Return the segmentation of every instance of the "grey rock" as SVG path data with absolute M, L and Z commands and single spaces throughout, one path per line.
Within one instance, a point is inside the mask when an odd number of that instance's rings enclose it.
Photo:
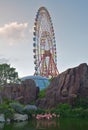
M 34 105 L 26 105 L 23 110 L 37 110 L 37 107 Z
M 15 121 L 19 122 L 28 120 L 28 117 L 25 113 L 24 115 L 16 113 L 14 116 L 14 121 Z
M 0 114 L 0 122 L 5 122 L 5 119 L 4 114 Z

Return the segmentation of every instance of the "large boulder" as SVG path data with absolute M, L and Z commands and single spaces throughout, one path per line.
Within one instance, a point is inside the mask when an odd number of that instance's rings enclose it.
M 33 102 L 37 99 L 39 91 L 39 89 L 36 85 L 34 81 L 35 80 L 29 79 L 28 79 L 24 81 L 20 84 L 7 84 L 4 86 L 0 95 L 2 95 L 1 98 L 3 99 L 4 98 L 15 100 L 20 102 L 26 104 Z
M 38 93 L 37 89 L 38 89 L 36 86 L 35 82 L 33 81 L 35 80 L 29 79 L 28 79 L 22 82 L 22 87 L 23 91 L 22 89 L 22 95 L 24 99 L 24 103 L 27 104 L 32 102 L 36 100 Z
M 29 110 L 27 111 L 32 110 L 37 110 L 37 107 L 34 105 L 26 105 L 23 110 L 26 111 L 24 110 Z
M 42 108 L 51 108 L 56 106 L 57 104 L 62 103 L 68 103 L 72 104 L 75 98 L 79 96 L 80 97 L 84 98 L 88 97 L 88 67 L 86 63 L 84 63 L 82 64 L 77 67 L 69 69 L 64 72 L 60 74 L 58 75 L 60 76 L 53 78 L 55 79 L 52 79 L 51 83 L 46 92 L 46 94 L 45 98 L 40 100 L 41 99 L 37 100 L 36 105 Z
M 28 120 L 28 118 L 27 114 L 21 115 L 23 114 L 15 113 L 14 116 L 14 121 L 15 121 L 19 122 Z

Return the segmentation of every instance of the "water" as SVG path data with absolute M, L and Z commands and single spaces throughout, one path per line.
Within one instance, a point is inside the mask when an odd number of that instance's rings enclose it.
M 56 119 L 52 120 L 32 120 L 28 122 L 27 121 L 23 122 L 8 124 L 0 123 L 0 130 L 88 130 L 88 119 Z

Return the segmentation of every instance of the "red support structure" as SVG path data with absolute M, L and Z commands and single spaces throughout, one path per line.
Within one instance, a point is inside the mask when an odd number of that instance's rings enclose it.
M 44 55 L 43 56 L 41 60 L 41 62 L 39 67 L 40 67 L 40 74 L 41 76 L 45 76 L 45 77 L 56 77 L 59 73 L 51 53 L 50 53 L 50 51 L 45 51 Z M 46 59 L 48 57 L 49 58 L 48 65 L 46 64 Z M 41 66 L 41 67 L 40 66 Z

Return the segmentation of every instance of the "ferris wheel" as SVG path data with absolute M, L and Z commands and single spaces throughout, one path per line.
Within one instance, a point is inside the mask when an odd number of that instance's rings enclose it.
M 35 20 L 34 26 L 34 30 L 33 35 L 34 33 L 33 41 L 34 41 L 33 45 L 34 49 L 33 47 L 34 58 L 35 70 L 35 75 L 38 75 L 46 77 L 56 77 L 59 73 L 58 74 L 57 63 L 57 57 L 56 48 L 55 37 L 54 30 L 50 15 L 48 11 L 45 7 L 40 7 L 37 13 Z

